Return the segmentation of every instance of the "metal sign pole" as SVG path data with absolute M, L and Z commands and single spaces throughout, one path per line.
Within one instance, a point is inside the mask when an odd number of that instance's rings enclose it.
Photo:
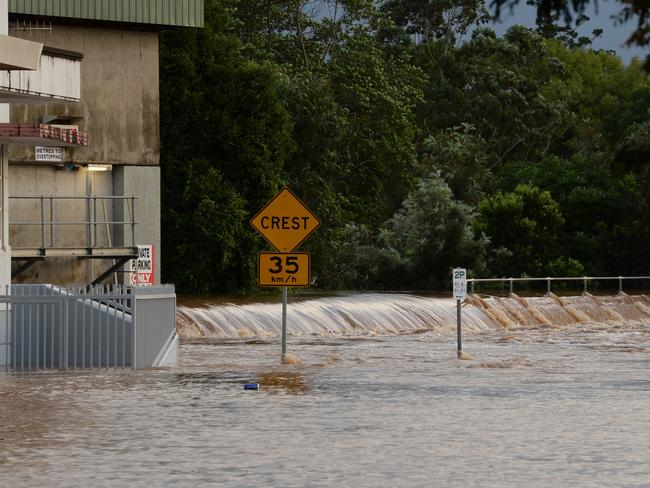
M 462 345 L 461 322 L 461 300 L 457 298 L 456 302 L 457 306 L 457 357 L 460 358 L 462 354 Z
M 462 346 L 461 302 L 467 297 L 467 270 L 463 268 L 454 268 L 452 272 L 453 286 L 453 297 L 456 301 L 457 314 L 457 359 L 470 359 L 472 357 L 462 352 Z
M 287 333 L 287 309 L 288 291 L 288 287 L 283 287 L 282 290 L 282 360 L 284 360 L 286 356 L 287 352 L 287 343 L 286 339 Z
M 284 187 L 251 219 L 250 224 L 279 252 L 275 253 L 259 253 L 258 258 L 258 285 L 263 286 L 282 287 L 282 363 L 287 364 L 298 364 L 299 359 L 290 357 L 287 353 L 286 341 L 287 329 L 286 315 L 287 301 L 287 286 L 298 287 L 307 286 L 311 283 L 310 272 L 310 260 L 309 253 L 298 253 L 294 251 L 320 226 L 320 221 L 288 187 Z

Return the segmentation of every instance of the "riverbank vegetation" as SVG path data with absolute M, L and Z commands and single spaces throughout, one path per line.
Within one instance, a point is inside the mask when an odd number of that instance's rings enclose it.
M 323 222 L 320 229 L 300 248 L 312 252 L 314 286 L 321 289 L 432 289 L 447 286 L 451 266 L 466 266 L 474 276 L 556 276 L 650 274 L 650 83 L 639 61 L 626 66 L 612 53 L 595 51 L 560 29 L 512 27 L 501 38 L 485 26 L 489 13 L 480 0 L 449 0 L 434 2 L 348 0 L 315 2 L 268 0 L 206 0 L 206 28 L 172 31 L 161 36 L 161 135 L 163 278 L 183 292 L 206 293 L 243 292 L 255 289 L 257 253 L 269 247 L 247 222 L 285 184 L 289 186 Z

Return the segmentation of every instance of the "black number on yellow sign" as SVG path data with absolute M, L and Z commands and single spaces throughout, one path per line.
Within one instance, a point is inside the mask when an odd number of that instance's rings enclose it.
M 273 262 L 274 266 L 268 270 L 270 273 L 277 274 L 283 272 L 283 271 L 289 274 L 293 274 L 297 273 L 299 269 L 297 256 L 285 256 L 284 264 L 281 256 L 274 256 L 269 259 Z

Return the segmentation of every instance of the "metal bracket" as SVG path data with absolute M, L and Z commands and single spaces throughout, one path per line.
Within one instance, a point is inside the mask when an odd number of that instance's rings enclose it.
M 114 272 L 121 267 L 133 257 L 128 256 L 117 259 L 116 263 L 114 264 L 107 270 L 95 279 L 89 286 L 90 287 L 98 284 Z

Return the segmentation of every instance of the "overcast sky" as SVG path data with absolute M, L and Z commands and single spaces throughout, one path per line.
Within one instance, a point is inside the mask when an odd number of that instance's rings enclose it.
M 595 49 L 604 49 L 614 51 L 621 56 L 626 63 L 630 61 L 634 55 L 643 59 L 650 53 L 649 49 L 645 48 L 625 46 L 625 42 L 636 26 L 635 19 L 625 24 L 617 25 L 612 17 L 620 12 L 622 6 L 618 1 L 599 1 L 597 11 L 592 3 L 585 13 L 591 20 L 583 24 L 579 30 L 580 35 L 590 37 L 593 30 L 598 28 L 603 29 L 603 35 L 592 44 Z M 503 34 L 510 25 L 521 24 L 531 27 L 535 27 L 535 9 L 525 4 L 525 0 L 521 0 L 512 13 L 507 9 L 503 11 L 501 21 L 493 25 L 494 30 L 499 34 Z

